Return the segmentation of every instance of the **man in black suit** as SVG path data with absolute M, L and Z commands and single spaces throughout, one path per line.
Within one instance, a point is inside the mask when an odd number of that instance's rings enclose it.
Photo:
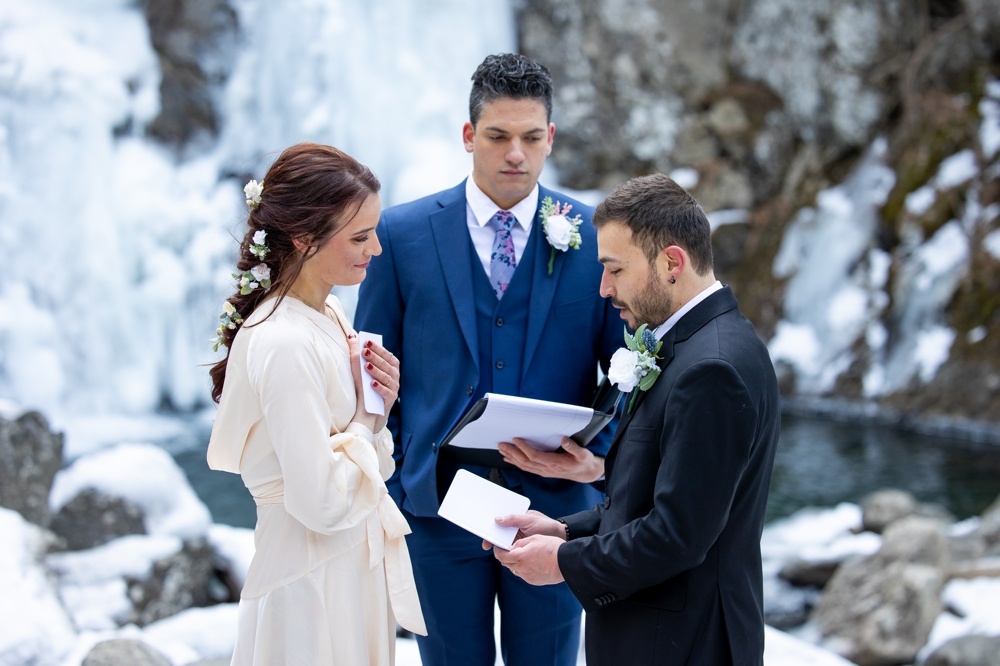
M 604 267 L 600 294 L 610 299 L 632 331 L 647 324 L 646 347 L 617 353 L 608 376 L 624 391 L 625 412 L 606 460 L 606 497 L 595 508 L 554 520 L 536 512 L 498 518 L 500 524 L 519 527 L 521 534 L 510 551 L 494 549 L 498 560 L 530 584 L 545 585 L 565 580 L 586 611 L 586 655 L 588 665 L 694 664 L 699 666 L 762 664 L 764 644 L 760 542 L 774 454 L 780 426 L 780 399 L 772 363 L 752 324 L 740 313 L 734 293 L 714 278 L 710 226 L 699 203 L 668 177 L 658 174 L 630 180 L 614 190 L 594 213 L 599 259 Z M 635 369 L 644 356 L 652 361 Z

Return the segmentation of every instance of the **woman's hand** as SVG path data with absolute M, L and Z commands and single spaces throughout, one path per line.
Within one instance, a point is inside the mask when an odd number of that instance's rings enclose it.
M 388 413 L 397 399 L 399 388 L 399 360 L 386 349 L 373 341 L 367 341 L 363 349 L 359 347 L 356 335 L 348 339 L 351 351 L 352 374 L 354 376 L 358 402 L 354 420 L 367 426 L 376 434 L 385 427 Z M 367 370 L 372 377 L 371 384 L 375 391 L 384 399 L 386 415 L 372 415 L 365 411 L 362 380 L 358 359 L 364 363 Z

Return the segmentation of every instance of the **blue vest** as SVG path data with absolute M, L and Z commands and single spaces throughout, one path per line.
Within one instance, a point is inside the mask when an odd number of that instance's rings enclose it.
M 524 252 L 519 259 L 512 279 L 502 299 L 498 301 L 485 271 L 480 268 L 482 264 L 470 240 L 469 246 L 473 254 L 473 283 L 476 311 L 480 381 L 472 400 L 477 400 L 487 392 L 519 396 L 523 359 L 526 343 L 526 331 L 537 233 L 533 229 Z

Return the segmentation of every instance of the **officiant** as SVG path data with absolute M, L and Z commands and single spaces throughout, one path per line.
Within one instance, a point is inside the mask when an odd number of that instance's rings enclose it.
M 590 407 L 596 392 L 599 362 L 606 370 L 613 351 L 622 346 L 624 325 L 614 308 L 599 295 L 601 272 L 589 205 L 537 183 L 554 143 L 551 75 L 544 66 L 518 54 L 489 55 L 473 74 L 468 120 L 461 129 L 464 148 L 472 157 L 472 175 L 450 189 L 384 211 L 377 231 L 383 250 L 360 289 L 355 328 L 383 335 L 384 346 L 396 353 L 401 364 L 401 390 L 388 422 L 395 441 L 396 474 L 386 483 L 414 531 L 407 538 L 429 636 L 417 638 L 423 665 L 495 665 L 494 606 L 500 606 L 501 650 L 506 666 L 576 665 L 580 637 L 581 607 L 565 585 L 536 588 L 518 579 L 481 548 L 481 539 L 437 516 L 439 501 L 461 463 L 442 458 L 440 444 L 451 428 L 487 391 Z M 602 477 L 611 432 L 605 431 L 586 448 L 564 439 L 562 453 L 537 453 L 523 442 L 502 447 L 506 463 L 495 467 L 460 465 L 530 498 L 532 507 L 559 516 L 589 508 L 602 497 L 592 484 Z

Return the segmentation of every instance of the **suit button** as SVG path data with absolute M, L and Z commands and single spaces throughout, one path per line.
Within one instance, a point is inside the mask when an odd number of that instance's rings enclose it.
M 466 391 L 467 389 L 467 395 L 471 396 L 472 394 L 473 396 L 474 389 L 472 385 L 468 385 Z
M 605 509 L 609 508 L 610 506 L 610 497 L 605 495 L 603 504 Z
M 437 452 L 438 446 L 436 443 L 432 443 L 432 452 L 435 453 Z
M 496 362 L 496 368 L 499 369 L 503 369 L 504 367 L 504 361 L 500 360 Z
M 498 318 L 496 321 L 496 326 L 501 327 L 504 325 L 504 321 L 503 318 Z

